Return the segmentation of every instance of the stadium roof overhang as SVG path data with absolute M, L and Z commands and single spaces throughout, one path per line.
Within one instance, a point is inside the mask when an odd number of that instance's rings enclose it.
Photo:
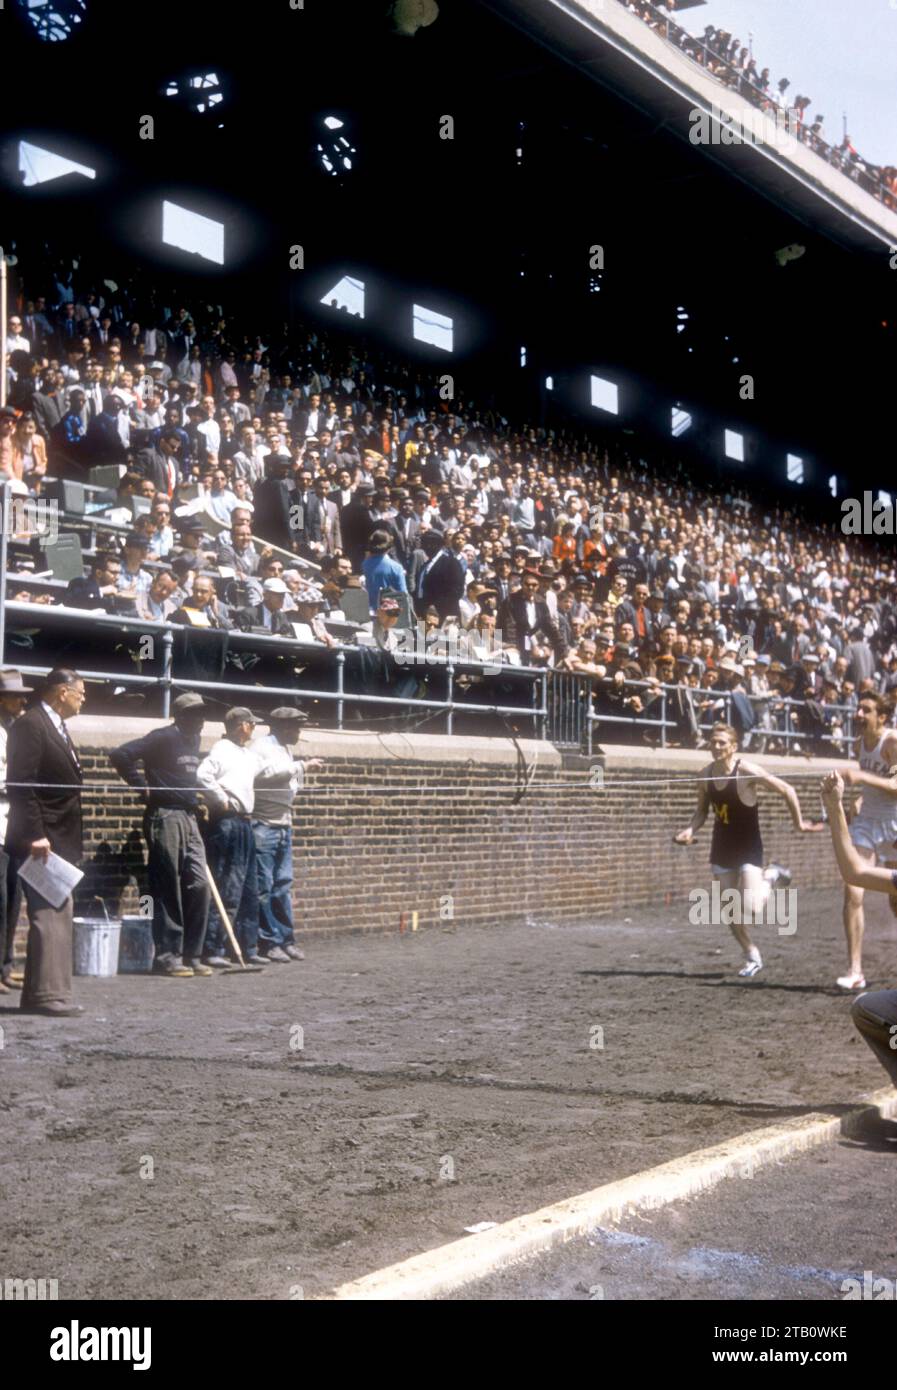
M 897 245 L 897 215 L 787 131 L 758 121 L 758 109 L 723 85 L 616 0 L 484 0 L 487 5 L 593 79 L 654 116 L 672 132 L 702 149 L 704 154 L 814 228 L 853 248 L 872 252 Z M 722 112 L 740 129 L 751 135 L 740 143 L 698 142 L 695 112 L 710 120 L 715 112 Z

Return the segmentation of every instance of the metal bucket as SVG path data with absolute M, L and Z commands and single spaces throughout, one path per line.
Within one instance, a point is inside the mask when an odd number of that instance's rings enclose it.
M 119 973 L 151 973 L 155 954 L 152 930 L 152 918 L 140 915 L 122 917 L 118 967 Z
M 117 975 L 121 922 L 115 919 L 74 917 L 73 922 L 73 971 L 74 975 L 107 977 Z

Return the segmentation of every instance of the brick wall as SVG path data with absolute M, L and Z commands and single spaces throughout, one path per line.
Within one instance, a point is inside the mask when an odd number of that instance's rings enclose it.
M 325 770 L 310 775 L 295 812 L 296 916 L 303 931 L 398 930 L 402 913 L 418 912 L 421 927 L 449 919 L 474 923 L 511 922 L 530 916 L 560 922 L 580 921 L 682 898 L 709 878 L 709 823 L 692 850 L 672 845 L 672 834 L 689 823 L 696 787 L 683 779 L 706 766 L 706 754 L 676 751 L 665 754 L 623 748 L 606 750 L 604 791 L 590 788 L 588 761 L 560 755 L 549 744 L 522 743 L 529 764 L 536 762 L 533 783 L 519 804 L 513 804 L 518 781 L 516 752 L 506 740 L 322 732 L 303 735 L 304 753 L 325 759 Z M 132 720 L 112 728 L 84 718 L 71 726 L 88 783 L 109 783 L 109 789 L 84 791 L 86 878 L 79 893 L 78 908 L 83 911 L 93 893 L 103 894 L 110 912 L 135 911 L 138 893 L 146 891 L 140 805 L 111 769 L 105 750 L 155 726 Z M 764 793 L 760 813 L 767 855 L 792 867 L 795 882 L 834 887 L 839 881 L 827 835 L 800 836 L 793 832 L 784 802 Z M 818 784 L 824 765 L 797 759 L 763 759 L 763 763 L 795 784 L 808 818 L 820 815 Z M 221 733 L 211 725 L 204 746 Z

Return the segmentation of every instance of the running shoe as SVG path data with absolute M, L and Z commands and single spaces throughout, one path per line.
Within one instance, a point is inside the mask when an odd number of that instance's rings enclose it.
M 742 978 L 752 978 L 758 974 L 763 968 L 763 962 L 759 959 L 748 959 L 738 972 L 738 976 Z
M 865 978 L 861 973 L 856 972 L 837 978 L 836 985 L 842 989 L 850 991 L 857 990 L 863 990 L 867 988 Z
M 777 863 L 771 863 L 765 872 L 764 876 L 769 882 L 772 888 L 786 888 L 791 884 L 793 875 L 789 869 Z

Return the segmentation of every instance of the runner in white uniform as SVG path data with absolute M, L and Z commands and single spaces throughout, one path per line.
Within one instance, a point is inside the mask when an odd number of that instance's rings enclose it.
M 891 710 L 890 703 L 881 695 L 873 693 L 862 695 L 855 717 L 860 733 L 857 743 L 859 769 L 845 768 L 840 772 L 844 785 L 861 788 L 861 801 L 850 822 L 849 831 L 851 841 L 861 858 L 897 869 L 897 731 L 886 726 Z M 862 966 L 862 948 L 864 928 L 864 887 L 845 883 L 843 918 L 848 947 L 848 973 L 837 980 L 838 987 L 849 990 L 867 988 Z
M 880 891 L 888 894 L 891 911 L 897 918 L 897 872 L 887 868 L 870 866 L 869 861 L 851 841 L 842 804 L 843 787 L 842 776 L 832 771 L 823 778 L 821 790 L 829 821 L 835 854 L 844 883 L 864 890 Z M 897 1086 L 897 1049 L 893 1046 L 897 1032 L 897 989 L 861 994 L 852 1006 L 852 1017 L 857 1028 L 886 1070 L 893 1084 Z

